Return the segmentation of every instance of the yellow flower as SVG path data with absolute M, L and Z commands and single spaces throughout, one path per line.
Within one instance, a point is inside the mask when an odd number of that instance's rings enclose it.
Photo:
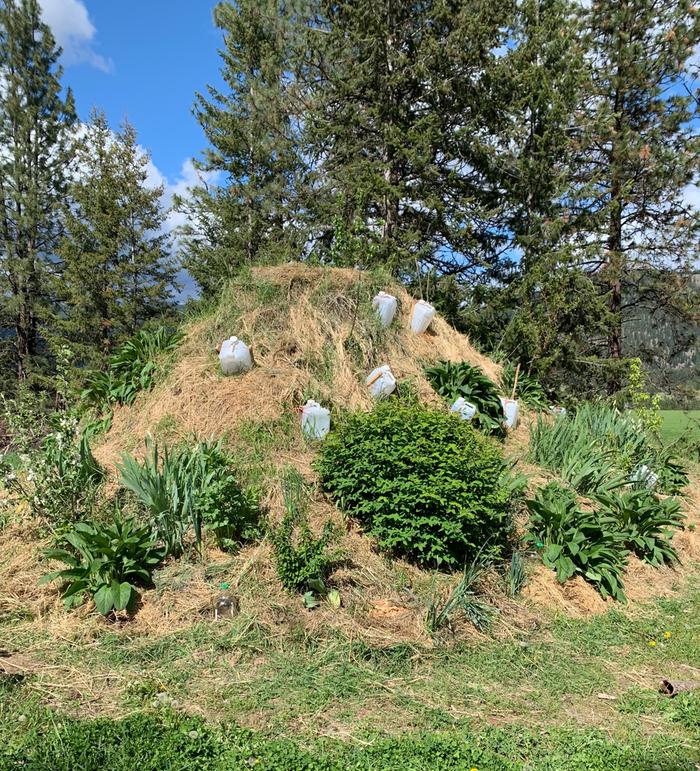
M 471 767 L 469 771 L 477 771 L 479 770 L 475 767 Z
M 652 641 L 649 641 L 648 645 L 653 648 L 654 646 L 655 648 L 657 644 L 655 640 L 650 640 Z
M 669 631 L 665 631 L 663 637 L 664 635 L 664 639 L 668 640 L 671 636 L 671 632 Z

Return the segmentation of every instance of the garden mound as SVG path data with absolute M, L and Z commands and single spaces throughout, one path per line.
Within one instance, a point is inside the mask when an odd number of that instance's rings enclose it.
M 291 263 L 285 266 L 252 269 L 248 275 L 231 282 L 212 311 L 189 326 L 169 375 L 150 392 L 140 395 L 132 406 L 116 408 L 111 430 L 95 452 L 100 462 L 112 467 L 124 450 L 138 451 L 146 434 L 168 433 L 183 438 L 191 433 L 201 437 L 236 433 L 244 423 L 278 420 L 290 407 L 299 408 L 309 397 L 340 409 L 368 408 L 372 401 L 364 380 L 374 367 L 388 363 L 399 382 L 411 382 L 423 401 L 440 401 L 423 375 L 423 367 L 441 360 L 465 361 L 478 366 L 492 379 L 498 379 L 500 366 L 478 352 L 466 338 L 438 316 L 425 335 L 415 335 L 409 330 L 413 301 L 404 288 L 388 279 L 351 269 L 315 268 Z M 250 372 L 238 377 L 221 376 L 216 347 L 233 334 L 249 344 L 256 364 Z M 388 331 L 380 328 L 370 301 L 380 289 L 393 293 L 398 299 L 397 315 Z

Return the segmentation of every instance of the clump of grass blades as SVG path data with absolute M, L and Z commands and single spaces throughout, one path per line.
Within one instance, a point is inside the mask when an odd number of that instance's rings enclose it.
M 445 628 L 452 632 L 454 617 L 460 612 L 477 629 L 481 631 L 487 630 L 490 626 L 496 613 L 496 609 L 483 600 L 479 595 L 477 587 L 491 563 L 484 555 L 482 548 L 465 570 L 462 576 L 445 601 L 441 605 L 439 599 L 433 600 L 429 606 L 426 618 L 426 624 L 429 634 L 435 635 Z
M 165 544 L 166 554 L 179 555 L 186 547 L 187 535 L 192 529 L 196 548 L 201 545 L 205 528 L 213 532 L 220 546 L 229 547 L 250 535 L 257 518 L 257 508 L 252 496 L 243 493 L 230 472 L 230 459 L 223 450 L 221 442 L 199 442 L 192 446 L 185 445 L 160 449 L 158 443 L 148 438 L 146 442 L 146 459 L 140 464 L 133 456 L 125 455 L 119 467 L 121 484 L 135 495 L 148 511 L 154 536 Z

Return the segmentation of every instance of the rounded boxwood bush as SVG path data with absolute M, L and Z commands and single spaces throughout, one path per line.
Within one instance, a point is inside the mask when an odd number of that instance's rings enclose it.
M 353 413 L 326 439 L 316 464 L 324 489 L 343 511 L 357 519 L 378 542 L 380 547 L 426 566 L 461 567 L 488 543 L 485 552 L 498 552 L 510 528 L 509 504 L 510 494 L 502 482 L 505 466 L 499 447 L 458 417 L 417 404 L 405 404 L 390 400 L 379 404 L 371 413 Z

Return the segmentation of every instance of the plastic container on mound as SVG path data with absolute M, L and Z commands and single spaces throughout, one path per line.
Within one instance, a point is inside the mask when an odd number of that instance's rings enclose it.
M 301 422 L 302 432 L 307 438 L 319 440 L 324 438 L 328 433 L 330 429 L 330 411 L 313 400 L 308 400 L 302 409 Z
M 382 326 L 386 328 L 390 326 L 394 318 L 397 308 L 397 298 L 390 294 L 381 291 L 372 299 L 372 306 L 378 313 Z
M 413 308 L 411 322 L 411 330 L 417 334 L 421 334 L 426 331 L 436 314 L 435 308 L 430 304 L 422 300 L 416 302 Z
M 509 399 L 501 397 L 501 402 L 505 418 L 505 424 L 508 429 L 513 429 L 517 426 L 519 415 L 519 404 L 517 400 Z
M 396 389 L 396 380 L 388 365 L 384 365 L 373 370 L 366 379 L 366 383 L 373 397 L 379 399 L 389 395 Z
M 643 484 L 647 489 L 651 490 L 655 489 L 659 479 L 659 477 L 646 463 L 635 468 L 629 478 L 629 481 L 634 483 Z
M 451 411 L 459 416 L 462 420 L 471 421 L 475 416 L 478 408 L 473 404 L 467 401 L 463 397 L 459 397 L 451 406 Z
M 222 372 L 226 375 L 233 375 L 245 372 L 252 368 L 252 358 L 248 346 L 236 337 L 233 336 L 223 342 L 221 346 L 219 356 Z

